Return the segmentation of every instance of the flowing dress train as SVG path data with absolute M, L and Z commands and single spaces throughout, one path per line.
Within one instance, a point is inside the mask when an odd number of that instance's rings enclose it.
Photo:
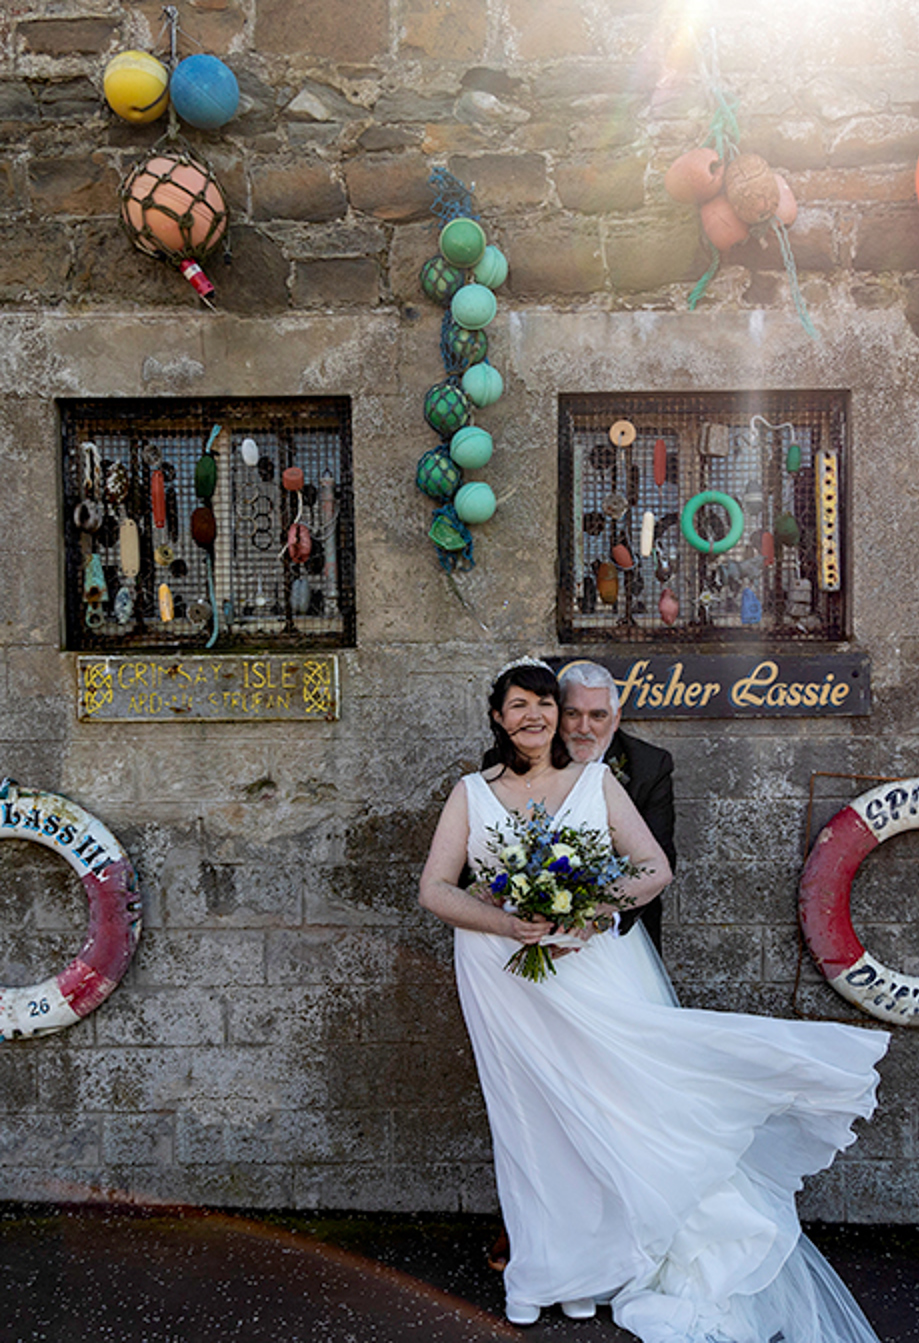
M 890 1037 L 876 1030 L 681 1008 L 640 922 L 623 938 L 600 934 L 556 963 L 557 973 L 538 985 L 504 970 L 518 943 L 490 934 L 457 929 L 454 943 L 458 987 L 492 1130 L 497 1185 L 512 1252 L 505 1276 L 508 1299 L 542 1305 L 575 1298 L 612 1296 L 613 1319 L 648 1343 L 875 1343 L 876 1336 L 840 1279 L 801 1232 L 793 1199 L 804 1175 L 821 1170 L 855 1140 L 850 1124 L 874 1111 L 877 1063 Z M 507 827 L 509 815 L 480 774 L 466 777 L 470 866 L 493 863 L 485 827 Z M 603 763 L 586 765 L 556 816 L 561 824 L 606 828 Z

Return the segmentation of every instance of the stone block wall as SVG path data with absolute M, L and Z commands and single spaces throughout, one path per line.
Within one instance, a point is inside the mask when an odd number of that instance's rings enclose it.
M 0 1198 L 156 1197 L 233 1206 L 429 1210 L 493 1208 L 488 1133 L 453 989 L 449 934 L 416 911 L 415 885 L 440 802 L 482 750 L 488 673 L 519 652 L 565 653 L 556 636 L 557 396 L 568 392 L 837 388 L 850 394 L 849 582 L 852 644 L 871 656 L 874 704 L 869 718 L 667 721 L 645 732 L 675 754 L 680 872 L 666 903 L 665 958 L 688 1005 L 856 1019 L 798 951 L 794 894 L 809 835 L 867 781 L 835 777 L 919 774 L 916 675 L 919 405 L 919 216 L 913 182 L 919 143 L 919 12 L 906 0 L 852 0 L 845 17 L 811 4 L 708 5 L 696 37 L 707 60 L 714 30 L 722 84 L 738 101 L 742 142 L 787 177 L 801 208 L 790 238 L 818 342 L 802 329 L 777 247 L 747 243 L 728 254 L 697 311 L 686 296 L 707 265 L 694 212 L 669 200 L 661 183 L 671 160 L 706 136 L 712 109 L 695 40 L 672 7 L 634 0 L 370 0 L 356 13 L 351 0 L 181 0 L 180 56 L 204 46 L 232 66 L 243 94 L 237 116 L 219 132 L 185 132 L 212 164 L 231 204 L 231 264 L 210 260 L 218 311 L 206 312 L 178 272 L 133 250 L 118 222 L 118 182 L 167 126 L 133 127 L 112 115 L 100 94 L 105 63 L 120 49 L 163 47 L 161 5 L 73 0 L 6 7 L 0 30 L 0 773 L 75 798 L 119 835 L 139 868 L 146 930 L 127 978 L 100 1010 L 60 1035 L 0 1045 Z M 102 724 L 77 721 L 75 656 L 62 647 L 58 397 L 349 396 L 353 413 L 358 644 L 339 652 L 343 711 L 337 723 Z M 484 226 L 512 262 L 489 343 L 507 391 L 486 417 L 498 447 L 486 474 L 501 502 L 494 521 L 476 531 L 476 568 L 452 590 L 425 535 L 431 511 L 412 483 L 418 456 L 435 442 L 420 413 L 424 390 L 441 375 L 438 310 L 420 292 L 418 268 L 437 248 L 429 174 L 441 165 L 473 186 Z M 913 1222 L 919 1181 L 919 1032 L 899 1028 L 884 1066 L 880 1113 L 855 1149 L 805 1191 L 807 1215 L 850 1222 Z M 76 949 L 86 912 L 79 886 L 37 847 L 7 840 L 0 851 L 0 983 L 35 983 Z M 878 956 L 917 974 L 916 836 L 906 834 L 874 855 L 856 881 L 855 921 Z

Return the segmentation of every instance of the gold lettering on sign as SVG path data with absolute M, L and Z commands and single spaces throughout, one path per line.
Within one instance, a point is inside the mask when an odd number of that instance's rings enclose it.
M 192 656 L 163 661 L 114 656 L 78 659 L 81 719 L 120 721 L 229 720 L 262 719 L 334 719 L 339 717 L 337 659 L 332 653 L 293 659 L 289 653 L 282 656 L 228 657 L 222 660 Z
M 646 660 L 638 660 L 630 669 L 625 681 L 619 681 L 621 704 L 627 707 L 634 690 L 634 707 L 641 708 L 646 706 L 656 708 L 705 707 L 722 691 L 721 683 L 716 681 L 682 681 L 683 663 L 677 662 L 671 668 L 665 682 L 655 682 L 653 673 L 647 670 L 650 663 Z
M 745 663 L 744 659 L 735 655 L 708 657 L 686 653 L 680 660 L 672 662 L 658 655 L 638 658 L 626 664 L 615 678 L 624 712 L 639 717 L 698 716 L 778 716 L 789 714 L 867 713 L 870 668 L 853 659 L 839 658 L 829 665 L 827 659 L 767 657 Z M 604 659 L 605 665 L 614 670 L 614 661 Z
M 829 705 L 840 707 L 849 696 L 851 687 L 843 682 L 837 682 L 833 671 L 826 672 L 821 682 L 787 682 L 779 680 L 779 665 L 773 660 L 764 660 L 757 665 L 750 674 L 737 680 L 730 689 L 729 697 L 732 704 L 745 707 L 802 707 L 820 708 Z

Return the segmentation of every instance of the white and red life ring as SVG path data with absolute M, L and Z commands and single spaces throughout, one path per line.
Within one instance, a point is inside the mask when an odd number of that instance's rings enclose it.
M 55 977 L 28 987 L 0 988 L 0 1043 L 60 1030 L 88 1015 L 108 997 L 126 972 L 141 932 L 141 905 L 134 869 L 121 845 L 102 823 L 67 798 L 19 787 L 7 779 L 0 786 L 0 839 L 32 840 L 60 854 L 80 876 L 89 901 L 89 924 L 84 943 L 74 959 Z
M 870 1014 L 888 1023 L 919 1026 L 919 978 L 887 968 L 866 950 L 853 929 L 850 912 L 850 895 L 853 878 L 862 861 L 883 841 L 904 831 L 919 829 L 919 778 L 883 784 L 857 797 L 834 816 L 821 831 L 807 859 L 799 885 L 798 911 L 804 938 L 821 972 L 839 994 Z

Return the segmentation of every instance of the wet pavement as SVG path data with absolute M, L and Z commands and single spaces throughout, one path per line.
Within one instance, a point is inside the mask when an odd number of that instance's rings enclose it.
M 592 1321 L 570 1322 L 556 1308 L 544 1311 L 539 1324 L 523 1332 L 503 1321 L 501 1277 L 486 1265 L 486 1250 L 497 1228 L 492 1217 L 240 1215 L 214 1210 L 98 1205 L 0 1205 L 0 1343 L 218 1343 L 470 1343 L 503 1340 L 531 1343 L 564 1337 L 574 1343 L 626 1343 L 630 1337 L 612 1325 L 607 1307 Z M 850 1286 L 884 1343 L 919 1343 L 919 1231 L 911 1228 L 810 1228 L 810 1234 Z

